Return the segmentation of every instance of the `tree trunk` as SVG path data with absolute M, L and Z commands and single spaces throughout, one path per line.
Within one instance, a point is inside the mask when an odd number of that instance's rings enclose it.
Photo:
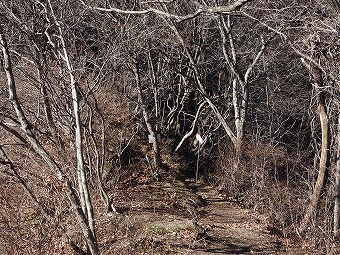
M 300 233 L 304 233 L 308 226 L 311 218 L 315 210 L 320 196 L 321 190 L 323 186 L 327 168 L 328 157 L 329 141 L 329 127 L 328 118 L 325 106 L 323 95 L 321 93 L 318 109 L 320 119 L 321 127 L 322 138 L 321 145 L 321 151 L 319 167 L 319 171 L 318 175 L 309 204 L 307 208 L 304 216 L 300 223 L 299 230 Z
M 145 102 L 142 91 L 140 79 L 139 75 L 138 64 L 135 65 L 137 66 L 133 66 L 132 69 L 133 73 L 134 73 L 137 85 L 137 89 L 139 106 L 142 110 L 144 120 L 150 136 L 152 137 L 153 151 L 153 157 L 154 167 L 156 168 L 161 167 L 160 151 L 158 139 L 157 141 L 157 134 L 152 125 L 150 121 L 149 115 L 146 107 Z
M 63 31 L 62 27 L 55 14 L 50 0 L 48 0 L 49 8 L 54 21 L 48 20 L 51 24 L 56 26 L 59 34 L 58 38 L 60 45 L 56 48 L 56 52 L 63 61 L 67 69 L 69 75 L 72 98 L 73 108 L 73 112 L 75 124 L 75 144 L 76 148 L 77 168 L 78 184 L 80 196 L 80 201 L 90 229 L 95 240 L 96 239 L 93 208 L 86 177 L 85 167 L 83 154 L 82 133 L 82 127 L 81 120 L 78 94 L 79 88 L 74 75 L 74 70 L 66 47 L 66 43 L 63 35 Z M 56 44 L 51 40 L 51 36 L 46 30 L 45 34 L 52 45 Z
M 104 186 L 103 181 L 103 172 L 105 161 L 105 150 L 106 146 L 105 139 L 105 123 L 104 118 L 98 106 L 95 96 L 92 97 L 94 104 L 94 109 L 89 103 L 88 105 L 90 112 L 90 117 L 88 127 L 88 135 L 94 149 L 95 159 L 96 163 L 95 170 L 97 176 L 98 184 L 100 192 L 100 196 L 107 207 L 108 212 L 117 212 L 116 208 L 114 207 L 113 202 L 110 198 Z M 101 140 L 100 146 L 97 144 L 92 124 L 93 124 L 93 117 L 95 111 L 99 116 L 101 128 L 101 136 L 100 140 Z M 87 134 L 84 134 L 85 139 Z
M 338 109 L 338 115 L 339 113 L 338 120 L 338 126 L 336 143 L 337 143 L 336 163 L 335 182 L 335 190 L 334 209 L 334 213 L 333 230 L 333 234 L 335 238 L 339 238 L 339 220 L 340 214 L 339 210 L 340 204 L 339 206 L 340 200 L 340 113 L 340 106 Z
M 218 25 L 222 39 L 222 48 L 223 54 L 225 61 L 229 68 L 229 72 L 231 73 L 232 97 L 233 108 L 234 112 L 234 119 L 236 136 L 234 145 L 235 149 L 235 157 L 234 166 L 237 170 L 240 158 L 242 151 L 242 142 L 244 137 L 244 133 L 247 115 L 249 99 L 249 86 L 248 81 L 251 74 L 255 66 L 258 62 L 262 56 L 267 47 L 268 41 L 266 42 L 262 39 L 262 44 L 252 62 L 248 66 L 245 72 L 241 73 L 237 68 L 237 52 L 235 46 L 233 35 L 233 28 L 230 15 L 227 17 L 227 21 L 222 15 L 218 21 Z
M 46 82 L 47 78 L 47 66 L 45 56 L 39 56 L 42 54 L 36 49 L 35 54 L 36 52 L 36 61 L 39 81 L 41 88 L 41 92 L 43 99 L 44 104 L 44 108 L 46 119 L 51 135 L 55 142 L 57 141 L 57 129 L 53 119 L 51 102 L 50 101 L 49 96 L 47 92 L 47 86 Z

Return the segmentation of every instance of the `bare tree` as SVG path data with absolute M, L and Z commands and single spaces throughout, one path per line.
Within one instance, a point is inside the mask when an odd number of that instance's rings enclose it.
M 63 184 L 71 204 L 76 214 L 78 221 L 83 233 L 85 239 L 89 248 L 90 254 L 98 254 L 98 248 L 96 238 L 90 227 L 89 222 L 85 213 L 86 213 L 82 208 L 79 200 L 71 183 L 55 161 L 39 142 L 34 134 L 31 129 L 31 125 L 26 118 L 25 114 L 22 109 L 21 105 L 17 96 L 16 89 L 15 79 L 13 73 L 12 65 L 9 53 L 7 42 L 2 27 L 0 33 L 0 43 L 4 59 L 4 68 L 6 73 L 8 85 L 9 99 L 11 102 L 16 113 L 18 120 L 25 135 L 29 143 L 37 154 L 40 155 L 57 177 Z
M 147 107 L 145 102 L 140 79 L 138 63 L 136 63 L 135 66 L 132 66 L 132 70 L 135 76 L 135 78 L 137 86 L 138 102 L 143 114 L 143 117 L 152 141 L 153 147 L 154 167 L 158 169 L 161 165 L 160 152 L 159 143 L 156 131 L 153 125 L 151 124 L 148 111 L 147 112 Z
M 226 21 L 224 17 L 220 17 L 219 23 L 219 27 L 220 31 L 223 41 L 222 49 L 225 60 L 230 70 L 232 77 L 231 79 L 232 83 L 232 93 L 234 113 L 234 118 L 236 134 L 236 140 L 234 144 L 236 152 L 236 158 L 239 158 L 241 150 L 242 142 L 244 135 L 245 124 L 247 115 L 249 99 L 249 79 L 253 70 L 255 66 L 259 61 L 265 50 L 268 42 L 261 38 L 261 46 L 253 60 L 245 70 L 244 74 L 241 74 L 237 67 L 238 63 L 236 50 L 234 41 L 233 30 L 231 22 L 231 18 L 232 17 L 228 16 Z
M 329 122 L 325 102 L 325 96 L 323 92 L 319 92 L 319 97 L 318 110 L 320 121 L 322 137 L 321 142 L 321 149 L 320 156 L 319 171 L 318 175 L 309 204 L 307 208 L 304 216 L 300 224 L 299 229 L 301 233 L 305 232 L 308 226 L 310 220 L 316 208 L 321 192 L 322 187 L 323 187 L 327 169 L 329 157 Z M 307 63 L 303 60 L 306 66 L 310 71 L 315 80 L 317 87 L 322 88 L 323 86 L 323 79 L 321 71 Z
M 339 199 L 340 193 L 340 115 L 339 113 L 338 121 L 337 140 L 336 162 L 335 181 L 335 191 L 334 198 L 335 196 L 334 202 L 333 231 L 333 235 L 337 238 L 339 235 L 339 220 L 340 214 L 339 216 L 340 210 L 339 206 L 340 202 L 340 197 Z M 340 113 L 340 108 L 339 111 Z

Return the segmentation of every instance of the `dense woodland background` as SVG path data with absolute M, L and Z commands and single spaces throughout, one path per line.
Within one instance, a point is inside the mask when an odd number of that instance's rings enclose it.
M 245 206 L 258 209 L 269 215 L 271 225 L 282 235 L 310 241 L 321 250 L 327 251 L 338 241 L 339 219 L 340 151 L 339 81 L 340 45 L 340 1 L 202 0 L 158 0 L 154 1 L 74 0 L 1 0 L 0 5 L 1 84 L 0 91 L 0 170 L 0 233 L 2 254 L 46 254 L 62 252 L 66 244 L 75 251 L 81 251 L 85 240 L 89 254 L 106 254 L 101 245 L 102 234 L 97 235 L 107 211 L 114 213 L 120 205 L 115 202 L 115 188 L 133 175 L 145 172 L 150 180 L 161 180 L 165 173 L 178 171 L 189 177 L 195 177 L 197 158 L 197 143 L 194 136 L 198 132 L 206 141 L 200 149 L 199 178 L 238 200 Z M 161 143 L 154 139 L 152 144 L 148 143 L 147 136 L 155 137 L 161 133 Z

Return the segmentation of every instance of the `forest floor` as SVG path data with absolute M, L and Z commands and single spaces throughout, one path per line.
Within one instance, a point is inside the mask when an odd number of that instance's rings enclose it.
M 126 182 L 126 186 L 116 190 L 116 201 L 120 214 L 111 216 L 110 224 L 105 224 L 110 232 L 111 239 L 104 241 L 101 245 L 104 254 L 135 255 L 150 254 L 154 255 L 177 254 L 209 255 L 218 254 L 297 254 L 313 254 L 300 247 L 294 248 L 288 239 L 278 236 L 272 235 L 268 229 L 268 221 L 265 215 L 249 209 L 245 209 L 232 198 L 222 194 L 210 186 L 191 179 L 181 180 L 177 178 L 150 182 L 138 177 L 135 177 Z M 104 235 L 108 237 L 108 233 L 97 233 Z

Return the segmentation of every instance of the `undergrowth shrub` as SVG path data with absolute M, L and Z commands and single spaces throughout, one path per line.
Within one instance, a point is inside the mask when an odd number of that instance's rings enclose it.
M 206 177 L 209 182 L 217 186 L 230 196 L 238 200 L 246 207 L 256 209 L 267 213 L 270 221 L 270 228 L 275 232 L 283 236 L 287 236 L 294 233 L 298 223 L 304 212 L 306 203 L 308 202 L 308 191 L 311 191 L 306 185 L 306 180 L 310 174 L 303 166 L 303 160 L 306 155 L 302 155 L 293 157 L 283 146 L 277 146 L 270 144 L 246 144 L 243 149 L 243 153 L 236 167 L 233 148 L 227 143 L 221 144 L 218 146 L 215 164 L 211 171 L 207 173 Z

